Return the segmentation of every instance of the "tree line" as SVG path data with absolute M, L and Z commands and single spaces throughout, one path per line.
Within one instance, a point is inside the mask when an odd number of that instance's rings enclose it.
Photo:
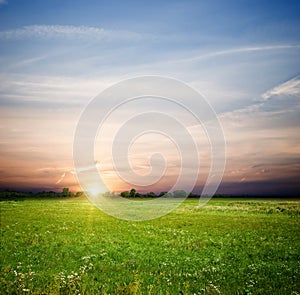
M 32 192 L 23 192 L 11 190 L 0 191 L 0 201 L 5 200 L 19 200 L 31 198 L 43 199 L 50 198 L 71 198 L 83 196 L 86 194 L 83 192 L 78 192 L 74 193 L 69 190 L 69 188 L 63 188 L 61 192 L 49 191 L 42 191 L 34 193 Z M 142 193 L 137 191 L 133 188 L 130 190 L 123 191 L 118 194 L 112 192 L 108 192 L 103 194 L 104 196 L 113 198 L 117 195 L 119 195 L 124 198 L 136 199 L 155 198 L 161 198 L 159 197 L 168 198 L 200 198 L 200 194 L 191 193 L 193 192 L 188 193 L 183 190 L 176 190 L 172 193 L 165 191 L 159 193 L 151 192 Z M 247 195 L 234 195 L 216 194 L 212 197 L 217 198 L 241 198 L 250 197 Z M 264 198 L 268 198 L 270 196 L 264 196 Z
M 73 193 L 68 189 L 70 188 L 63 188 L 61 192 L 49 191 L 42 191 L 34 193 L 32 192 L 25 192 L 10 190 L 8 189 L 4 191 L 0 192 L 0 200 L 20 200 L 30 198 L 59 198 L 64 198 L 79 197 L 83 195 L 84 194 L 83 192 L 79 192 Z

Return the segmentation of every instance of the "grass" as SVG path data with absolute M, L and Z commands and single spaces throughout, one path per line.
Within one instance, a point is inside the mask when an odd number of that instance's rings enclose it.
M 188 200 L 177 209 L 168 215 L 155 220 L 144 222 L 132 222 L 120 220 L 106 215 L 92 205 L 84 198 L 69 199 L 9 201 L 1 201 L 1 265 L 0 294 L 295 294 L 300 294 L 300 223 L 300 201 L 262 200 L 213 199 L 203 208 L 197 208 L 197 200 Z

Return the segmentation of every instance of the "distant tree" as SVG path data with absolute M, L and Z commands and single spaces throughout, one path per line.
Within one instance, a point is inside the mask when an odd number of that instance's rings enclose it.
M 136 191 L 133 187 L 130 191 L 129 196 L 131 198 L 135 198 L 136 194 Z
M 81 191 L 77 192 L 76 191 L 75 197 L 80 197 L 84 195 L 85 194 Z
M 63 188 L 61 195 L 64 197 L 68 197 L 72 196 L 72 194 L 69 190 L 69 188 Z
M 107 198 L 114 198 L 115 197 L 115 193 L 110 191 L 108 191 L 102 194 L 102 195 Z
M 124 198 L 128 198 L 129 196 L 129 192 L 128 191 L 124 191 L 120 193 L 120 196 Z
M 154 192 L 150 192 L 146 194 L 146 197 L 151 198 L 156 198 L 157 196 Z
M 187 197 L 187 193 L 183 190 L 177 190 L 173 192 L 173 197 L 176 198 L 185 198 Z
M 189 192 L 188 198 L 200 198 L 200 195 L 195 194 L 191 192 L 190 194 Z
M 144 197 L 143 194 L 136 192 L 135 197 L 136 198 L 143 198 Z
M 157 196 L 161 197 L 164 196 L 168 194 L 168 192 L 162 192 Z

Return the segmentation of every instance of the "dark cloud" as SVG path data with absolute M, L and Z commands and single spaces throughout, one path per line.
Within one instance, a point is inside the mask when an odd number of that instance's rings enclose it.
M 262 181 L 247 181 L 239 183 L 222 183 L 218 189 L 217 193 L 221 194 L 236 195 L 263 196 L 289 197 L 299 197 L 300 193 L 300 185 L 299 178 L 289 178 L 285 179 L 278 179 Z

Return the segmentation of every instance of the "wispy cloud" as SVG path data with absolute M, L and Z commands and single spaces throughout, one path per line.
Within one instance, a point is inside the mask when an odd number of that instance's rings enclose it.
M 284 83 L 280 84 L 277 86 L 269 90 L 263 94 L 262 93 L 262 97 L 265 101 L 266 100 L 273 96 L 285 95 L 289 95 L 293 96 L 296 95 L 300 95 L 300 75 L 292 79 L 291 79 Z
M 236 48 L 225 50 L 213 52 L 210 54 L 207 55 L 209 56 L 228 55 L 238 53 L 252 52 L 257 51 L 274 50 L 285 49 L 296 48 L 300 48 L 300 44 L 296 45 L 291 45 L 287 44 L 285 45 L 278 45 L 262 46 L 246 47 Z
M 299 48 L 300 50 L 300 44 L 282 44 L 280 45 L 267 45 L 248 47 L 240 47 L 227 49 L 218 51 L 214 51 L 207 53 L 202 54 L 200 55 L 196 55 L 192 57 L 189 58 L 179 59 L 171 62 L 179 62 L 177 63 L 186 62 L 191 62 L 208 58 L 221 56 L 239 54 L 244 53 L 255 52 L 272 50 L 291 49 L 295 49 Z
M 21 67 L 31 65 L 38 62 L 46 59 L 47 57 L 47 55 L 43 55 L 45 56 L 40 56 L 27 59 L 21 61 L 13 65 L 11 68 Z
M 16 29 L 0 31 L 0 39 L 8 40 L 23 39 L 65 39 L 63 38 L 72 39 L 82 39 L 91 38 L 94 40 L 105 40 L 109 41 L 120 40 L 138 40 L 142 39 L 142 35 L 136 32 L 128 31 L 107 30 L 99 27 L 85 26 L 61 25 L 31 25 Z
M 61 183 L 64 178 L 65 178 L 66 174 L 67 173 L 63 173 L 60 178 L 55 184 L 57 184 Z
M 1 99 L 0 104 L 6 102 L 13 105 L 14 103 L 21 104 L 22 102 L 27 104 L 31 102 L 37 106 L 37 102 L 48 103 L 52 104 L 57 103 L 67 105 L 85 104 L 89 99 L 99 93 L 103 89 L 104 89 L 112 83 L 110 79 L 104 80 L 92 79 L 58 76 L 55 77 L 51 76 L 42 76 L 32 75 L 14 74 L 8 75 L 0 74 L 0 89 Z
M 92 170 L 96 168 L 99 169 L 100 165 L 101 164 L 97 161 L 96 160 L 94 164 L 96 165 L 92 165 L 81 167 L 76 169 L 76 171 L 74 170 L 71 171 L 72 174 L 84 172 Z
M 3 5 L 7 4 L 7 1 L 5 0 L 0 0 L 0 6 Z

